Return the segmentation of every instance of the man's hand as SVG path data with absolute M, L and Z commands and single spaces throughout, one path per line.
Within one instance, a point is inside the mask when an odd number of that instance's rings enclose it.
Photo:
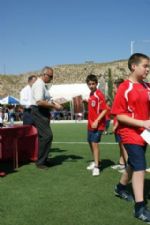
M 55 109 L 58 110 L 62 110 L 63 108 L 63 106 L 56 102 L 53 102 L 54 106 Z
M 98 126 L 99 121 L 97 120 L 96 120 L 92 123 L 91 127 L 94 129 L 96 129 Z

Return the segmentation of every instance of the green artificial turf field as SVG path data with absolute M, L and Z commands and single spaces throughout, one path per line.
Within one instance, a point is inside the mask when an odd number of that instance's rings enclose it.
M 47 171 L 38 169 L 35 167 L 34 163 L 20 166 L 17 172 L 11 172 L 5 177 L 0 179 L 0 225 L 131 225 L 135 224 L 139 225 L 144 223 L 138 220 L 133 217 L 133 203 L 129 203 L 114 196 L 113 190 L 115 184 L 119 181 L 120 173 L 112 169 L 111 170 L 111 165 L 117 163 L 119 155 L 118 146 L 115 144 L 113 135 L 103 135 L 101 145 L 100 143 L 101 152 L 102 170 L 100 176 L 96 177 L 92 177 L 91 172 L 87 171 L 86 167 L 91 159 L 91 156 L 88 145 L 86 142 L 86 124 L 77 123 L 73 124 L 52 124 L 52 126 L 54 137 L 51 154 L 50 154 L 52 166 Z M 145 182 L 146 187 L 145 196 L 149 206 L 150 178 L 150 174 L 147 172 Z M 147 150 L 147 157 L 148 165 L 150 165 L 150 149 Z M 131 189 L 130 184 L 128 189 Z

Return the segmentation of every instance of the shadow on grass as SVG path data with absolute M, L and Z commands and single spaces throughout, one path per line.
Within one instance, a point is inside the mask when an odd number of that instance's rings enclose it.
M 115 165 L 115 164 L 112 160 L 108 159 L 102 159 L 100 163 L 100 170 L 102 171 L 107 168 L 113 165 Z M 92 161 L 87 161 L 89 163 Z
M 52 152 L 56 153 L 55 152 L 57 153 L 58 152 L 62 153 L 60 152 L 66 152 L 68 150 L 63 150 L 59 148 L 51 148 L 50 153 Z
M 5 176 L 12 173 L 15 173 L 19 171 L 19 167 L 20 168 L 25 165 L 28 165 L 32 162 L 34 161 L 27 160 L 23 161 L 19 161 L 18 168 L 14 168 L 13 161 L 11 160 L 7 160 L 9 161 L 0 162 L 0 172 L 4 172 L 5 174 Z
M 149 179 L 145 179 L 145 181 L 144 186 L 145 184 L 144 189 L 144 193 L 145 201 L 147 204 L 147 200 L 149 200 L 150 198 L 150 180 Z
M 77 160 L 79 160 L 83 159 L 83 157 L 75 155 L 57 155 L 59 156 L 55 156 L 49 160 L 49 165 L 47 166 L 51 167 L 63 164 L 63 162 L 77 162 Z
M 5 173 L 7 175 L 8 174 L 17 172 L 17 170 L 13 168 L 13 162 L 11 161 L 6 161 L 4 162 L 0 162 L 0 171 Z
M 112 160 L 106 159 L 102 159 L 101 162 L 101 171 L 102 171 L 107 168 L 115 164 Z

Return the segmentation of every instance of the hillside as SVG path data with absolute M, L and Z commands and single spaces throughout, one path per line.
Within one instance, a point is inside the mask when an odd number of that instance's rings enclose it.
M 99 77 L 103 76 L 107 81 L 107 75 L 109 67 L 111 70 L 113 79 L 115 79 L 118 77 L 125 77 L 129 72 L 127 66 L 127 61 L 125 60 L 121 60 L 119 61 L 112 62 L 106 63 L 96 63 L 90 62 L 82 64 L 78 64 L 60 65 L 53 67 L 54 71 L 54 77 L 53 84 L 57 84 L 76 83 L 84 83 L 85 81 L 86 76 L 91 73 L 95 74 Z M 32 72 L 19 75 L 0 75 L 0 97 L 3 97 L 8 95 L 12 95 L 15 97 L 19 98 L 19 95 L 20 91 L 27 83 L 28 76 L 32 74 L 37 74 L 37 75 L 41 72 L 40 71 L 36 72 Z

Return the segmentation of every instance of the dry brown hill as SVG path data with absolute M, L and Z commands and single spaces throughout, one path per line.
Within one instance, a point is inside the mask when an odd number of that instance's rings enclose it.
M 89 62 L 82 64 L 78 64 L 60 65 L 53 67 L 54 71 L 54 79 L 53 83 L 56 84 L 77 83 L 84 83 L 85 81 L 86 76 L 91 73 L 98 75 L 100 78 L 101 74 L 105 79 L 106 81 L 107 77 L 108 69 L 111 69 L 113 79 L 115 79 L 118 77 L 125 77 L 129 72 L 127 66 L 127 61 L 125 60 L 119 60 L 121 61 L 117 61 L 106 63 L 97 63 Z M 41 72 L 39 71 L 37 72 L 29 73 L 18 75 L 0 75 L 0 97 L 4 97 L 8 95 L 11 95 L 16 97 L 19 98 L 19 95 L 20 91 L 27 83 L 28 76 L 32 74 L 38 74 Z

